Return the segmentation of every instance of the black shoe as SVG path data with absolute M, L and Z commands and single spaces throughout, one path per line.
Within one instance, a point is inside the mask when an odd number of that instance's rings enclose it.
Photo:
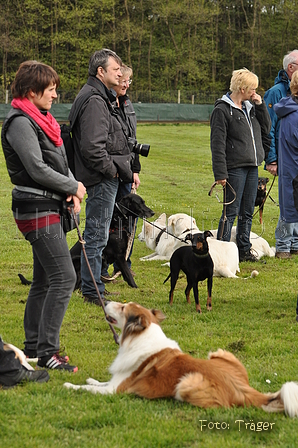
M 98 297 L 95 297 L 86 295 L 85 297 L 84 295 L 84 303 L 88 303 L 93 304 L 99 306 L 101 306 L 101 303 Z M 105 298 L 103 294 L 101 292 L 101 297 L 104 303 L 105 299 Z
M 250 250 L 246 252 L 239 252 L 239 262 L 246 262 L 244 261 L 254 262 L 258 261 L 258 259 Z
M 65 360 L 65 358 L 60 356 L 59 352 L 55 353 L 55 354 L 39 358 L 37 365 L 37 367 L 45 368 L 53 370 L 62 370 L 74 373 L 78 371 L 78 367 L 76 366 L 69 365 Z
M 26 357 L 27 358 L 32 359 L 37 358 L 37 354 L 36 350 L 32 350 L 28 349 L 25 348 L 23 351 Z M 68 362 L 69 360 L 69 356 L 68 358 L 67 354 L 63 353 L 64 352 L 64 348 L 63 348 L 58 351 L 60 358 L 64 358 L 65 362 Z
M 1 375 L 0 380 L 0 384 L 4 386 L 4 388 L 12 387 L 20 383 L 25 382 L 32 382 L 43 383 L 48 381 L 50 377 L 46 370 L 28 370 L 23 366 L 21 366 L 21 370 L 13 375 L 11 374 Z

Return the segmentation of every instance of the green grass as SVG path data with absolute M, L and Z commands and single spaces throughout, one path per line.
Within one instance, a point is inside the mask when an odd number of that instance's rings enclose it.
M 28 384 L 9 390 L 0 390 L 0 447 L 125 447 L 283 447 L 297 447 L 297 419 L 290 419 L 283 415 L 266 413 L 256 408 L 211 409 L 205 410 L 170 400 L 150 401 L 132 396 L 97 396 L 81 391 L 70 391 L 62 387 L 65 380 L 81 384 L 90 376 L 102 381 L 110 379 L 108 368 L 117 353 L 117 347 L 100 308 L 84 304 L 80 293 L 74 292 L 61 329 L 61 342 L 70 358 L 80 368 L 76 375 L 50 371 L 51 380 L 45 385 Z M 264 392 L 277 391 L 286 380 L 297 380 L 297 343 L 298 325 L 295 321 L 295 308 L 298 289 L 297 274 L 298 257 L 291 260 L 265 259 L 255 264 L 242 262 L 239 277 L 248 277 L 253 269 L 259 270 L 259 276 L 245 281 L 240 279 L 214 278 L 213 293 L 213 311 L 208 314 L 205 308 L 207 293 L 206 280 L 198 285 L 203 314 L 196 314 L 193 297 L 191 306 L 187 304 L 184 296 L 185 278 L 181 277 L 175 290 L 173 307 L 168 306 L 169 284 L 162 284 L 169 271 L 160 261 L 142 262 L 138 258 L 152 252 L 136 238 L 132 259 L 138 290 L 131 289 L 121 280 L 108 289 L 120 292 L 119 301 L 135 301 L 147 307 L 158 307 L 168 316 L 162 325 L 166 335 L 178 341 L 182 350 L 196 357 L 206 357 L 209 351 L 220 347 L 232 351 L 246 366 L 252 386 Z M 138 125 L 138 142 L 151 144 L 149 158 L 142 158 L 141 185 L 138 192 L 156 213 L 154 219 L 164 212 L 168 215 L 179 212 L 191 214 L 196 218 L 198 227 L 203 230 L 216 228 L 222 210 L 214 192 L 210 198 L 208 192 L 213 181 L 209 143 L 209 127 L 201 124 L 157 125 Z M 20 284 L 17 274 L 21 272 L 30 279 L 32 275 L 32 258 L 30 246 L 17 231 L 11 212 L 11 187 L 2 153 L 0 157 L 1 194 L 0 297 L 0 332 L 4 340 L 23 348 L 23 317 L 28 288 Z M 263 227 L 254 217 L 252 230 L 266 238 L 270 245 L 274 245 L 274 233 L 279 211 L 275 204 L 268 199 L 265 206 Z M 272 429 L 256 431 L 258 422 L 272 422 Z M 271 191 L 271 197 L 277 201 L 277 181 Z M 70 247 L 76 240 L 76 232 L 68 234 Z M 218 197 L 222 200 L 222 192 L 218 188 Z M 137 235 L 142 227 L 139 220 Z M 260 166 L 260 176 L 265 174 Z

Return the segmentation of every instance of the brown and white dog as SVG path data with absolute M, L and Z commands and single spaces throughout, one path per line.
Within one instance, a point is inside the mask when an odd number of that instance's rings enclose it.
M 261 407 L 268 412 L 284 412 L 291 417 L 298 416 L 298 384 L 293 382 L 285 383 L 279 392 L 264 394 L 256 390 L 249 385 L 248 376 L 245 368 L 233 354 L 220 349 L 216 352 L 210 353 L 208 360 L 194 358 L 187 354 L 183 353 L 176 342 L 166 337 L 159 325 L 165 318 L 164 314 L 158 310 L 149 310 L 135 303 L 124 304 L 113 302 L 108 302 L 105 307 L 108 322 L 121 329 L 119 353 L 110 368 L 112 378 L 109 382 L 101 383 L 93 379 L 87 379 L 87 385 L 82 386 L 64 382 L 65 387 L 73 389 L 83 389 L 94 393 L 107 394 L 126 392 L 150 399 L 171 397 L 204 408 L 214 407 L 251 406 Z

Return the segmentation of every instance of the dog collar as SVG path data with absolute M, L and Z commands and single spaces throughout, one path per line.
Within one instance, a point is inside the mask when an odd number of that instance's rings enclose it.
M 200 258 L 205 258 L 209 256 L 209 253 L 208 253 L 201 255 L 194 252 L 195 253 L 193 253 L 195 257 Z
M 123 216 L 125 219 L 128 219 L 126 215 L 123 211 L 123 209 L 122 211 L 120 207 L 121 203 L 120 205 L 117 203 L 115 203 L 115 206 L 118 210 Z

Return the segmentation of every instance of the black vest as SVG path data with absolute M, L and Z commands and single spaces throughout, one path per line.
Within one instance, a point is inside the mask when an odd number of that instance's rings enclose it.
M 6 133 L 13 119 L 18 116 L 24 116 L 30 120 L 34 127 L 41 149 L 44 162 L 54 170 L 68 177 L 68 164 L 65 152 L 64 146 L 56 147 L 32 118 L 25 113 L 18 109 L 11 109 L 6 118 L 3 124 L 1 136 L 3 150 L 9 175 L 12 183 L 15 185 L 24 186 L 45 190 L 44 186 L 39 184 L 32 179 L 27 172 L 18 155 L 10 145 L 6 138 Z M 56 191 L 48 188 L 46 189 L 56 194 Z

